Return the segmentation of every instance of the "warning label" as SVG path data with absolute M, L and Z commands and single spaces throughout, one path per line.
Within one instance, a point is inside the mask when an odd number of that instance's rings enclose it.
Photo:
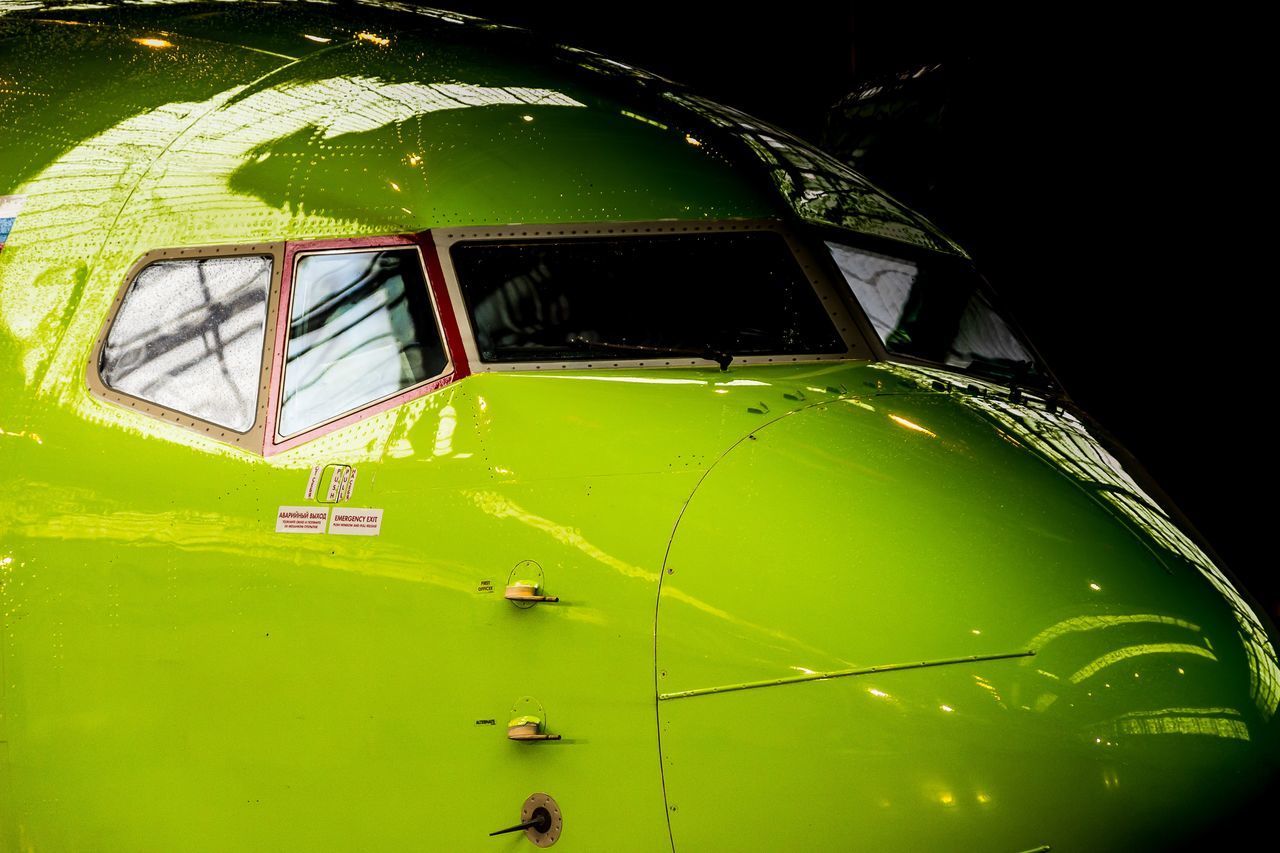
M 327 502 L 332 503 L 340 502 L 349 498 L 350 490 L 353 486 L 356 471 L 353 467 L 344 465 L 336 466 L 328 487 Z
M 375 536 L 380 534 L 380 530 L 383 513 L 383 509 L 364 509 L 340 508 L 334 510 L 329 530 L 329 534 Z
M 277 533 L 325 533 L 329 514 L 328 508 L 319 508 L 307 506 L 281 506 L 278 511 L 275 529 Z
M 305 492 L 305 499 L 310 500 L 314 499 L 323 468 L 324 467 L 318 464 L 312 467 L 307 484 Z

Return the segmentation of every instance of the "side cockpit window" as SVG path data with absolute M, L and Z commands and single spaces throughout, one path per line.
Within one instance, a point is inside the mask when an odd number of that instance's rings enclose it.
M 445 374 L 450 363 L 417 248 L 396 249 L 320 252 L 298 255 L 293 270 L 282 390 L 277 433 L 282 437 L 293 436 Z
M 177 413 L 241 434 L 253 428 L 258 413 L 264 343 L 273 261 L 270 255 L 243 256 L 188 258 L 154 261 L 141 269 L 125 291 L 99 354 L 98 377 L 106 388 L 166 411 Z
M 930 258 L 904 259 L 828 241 L 827 246 L 838 269 L 886 350 L 891 353 L 964 370 L 998 381 L 1045 384 L 1049 376 L 1011 324 L 997 311 L 991 294 L 977 273 L 955 262 Z

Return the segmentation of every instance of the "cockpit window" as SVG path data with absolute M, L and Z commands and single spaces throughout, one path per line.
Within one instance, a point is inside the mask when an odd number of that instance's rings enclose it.
M 294 269 L 282 397 L 278 427 L 281 437 L 294 435 L 442 374 L 449 364 L 417 249 L 316 253 L 299 256 Z
M 99 373 L 103 385 L 146 402 L 242 433 L 250 430 L 256 419 L 272 258 L 257 255 L 165 260 L 152 263 L 139 272 L 124 295 L 100 354 Z
M 902 259 L 827 241 L 831 255 L 887 351 L 968 371 L 1001 381 L 1029 382 L 1041 385 L 1049 379 L 1031 351 L 1006 320 L 995 310 L 989 293 L 977 274 L 949 263 Z
M 575 237 L 510 242 L 462 241 L 450 247 L 450 257 L 473 327 L 480 358 L 486 362 L 543 362 L 702 356 L 711 350 L 736 356 L 844 353 L 848 348 L 782 236 L 771 232 Z

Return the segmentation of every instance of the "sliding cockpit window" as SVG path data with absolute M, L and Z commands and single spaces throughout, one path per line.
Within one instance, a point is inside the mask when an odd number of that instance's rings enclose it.
M 272 255 L 244 255 L 157 260 L 141 268 L 125 291 L 99 354 L 98 377 L 106 388 L 162 410 L 179 413 L 239 434 L 248 433 L 257 419 L 266 323 L 273 268 Z
M 479 240 L 458 242 L 450 248 L 450 259 L 471 321 L 480 360 L 492 363 L 556 362 L 704 358 L 719 352 L 733 357 L 841 354 L 849 350 L 822 301 L 781 235 L 773 232 L 740 232 L 574 237 L 513 241 Z
M 319 252 L 298 256 L 292 279 L 283 385 L 277 432 L 283 437 L 296 435 L 444 374 L 449 366 L 443 338 L 424 273 L 420 254 L 415 247 L 371 250 Z

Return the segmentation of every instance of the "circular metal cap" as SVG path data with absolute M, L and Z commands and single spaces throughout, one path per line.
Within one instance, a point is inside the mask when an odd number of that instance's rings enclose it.
M 553 798 L 544 793 L 534 793 L 524 803 L 521 814 L 521 822 L 533 820 L 540 809 L 550 815 L 550 822 L 545 831 L 541 831 L 536 827 L 530 827 L 525 830 L 526 837 L 537 846 L 543 848 L 554 845 L 562 833 L 563 823 L 562 815 L 558 805 Z

